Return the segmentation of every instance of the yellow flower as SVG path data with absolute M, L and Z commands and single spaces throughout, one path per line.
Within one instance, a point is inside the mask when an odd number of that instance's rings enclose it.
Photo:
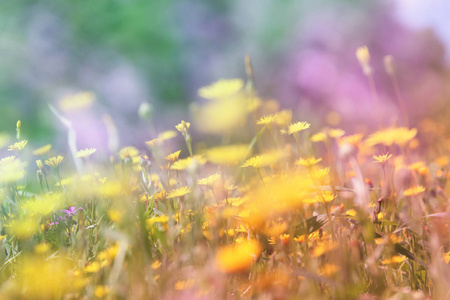
M 167 196 L 168 199 L 172 198 L 181 197 L 185 195 L 190 193 L 191 191 L 191 189 L 189 187 L 185 186 L 184 187 L 178 188 L 171 191 Z
M 341 129 L 330 129 L 328 133 L 331 138 L 335 138 L 342 137 L 345 133 L 345 131 Z
M 50 151 L 52 147 L 52 145 L 50 144 L 48 144 L 44 146 L 34 150 L 33 153 L 33 155 L 42 155 Z
M 160 268 L 161 266 L 161 262 L 159 260 L 155 260 L 151 265 L 151 268 L 155 270 L 156 269 Z
M 391 154 L 387 153 L 383 155 L 377 155 L 379 156 L 373 155 L 374 160 L 375 159 L 374 163 L 376 163 L 377 162 L 382 164 L 383 165 L 385 164 L 387 160 L 389 160 L 392 156 Z
M 179 157 L 181 150 L 180 150 L 178 151 L 177 151 L 166 156 L 165 159 L 170 162 L 172 162 L 176 161 Z
M 289 125 L 287 133 L 289 134 L 293 134 L 304 130 L 310 128 L 310 124 L 306 122 L 297 122 L 290 125 Z M 282 133 L 286 133 L 287 132 L 283 130 Z
M 95 148 L 86 148 L 86 149 L 78 151 L 76 154 L 76 157 L 81 158 L 86 158 L 88 157 L 97 151 Z
M 139 155 L 139 150 L 132 146 L 128 146 L 121 149 L 119 153 L 121 158 L 123 159 L 127 158 L 131 158 L 138 157 Z
M 146 221 L 146 225 L 149 226 L 150 226 L 156 223 L 167 223 L 169 219 L 169 217 L 164 215 L 160 215 L 162 216 L 156 216 L 150 219 L 147 219 Z
M 238 244 L 231 246 L 227 246 L 221 247 L 218 251 L 216 255 L 216 264 L 219 271 L 226 273 L 237 273 L 245 271 L 249 268 L 260 254 L 262 250 L 262 248 L 258 241 L 254 240 L 249 241 Z
M 193 279 L 188 279 L 186 280 L 180 280 L 175 283 L 174 288 L 177 290 L 184 290 L 189 289 L 193 287 L 195 283 L 195 280 Z
M 199 89 L 198 94 L 200 97 L 211 100 L 228 98 L 228 97 L 232 96 L 240 91 L 244 87 L 244 82 L 240 79 L 222 79 L 208 86 Z
M 276 115 L 266 115 L 268 116 L 263 116 L 258 120 L 256 124 L 259 125 L 269 125 L 276 121 Z
M 327 139 L 327 135 L 323 132 L 318 132 L 320 133 L 317 133 L 311 136 L 310 140 L 313 142 L 322 142 L 326 140 Z
M 443 259 L 446 264 L 448 264 L 450 261 L 450 252 L 445 253 L 443 255 Z
M 306 167 L 310 167 L 318 163 L 323 160 L 321 158 L 309 157 L 307 158 L 302 158 L 297 161 L 296 164 L 302 166 Z
M 14 144 L 9 146 L 8 149 L 8 151 L 15 151 L 17 152 L 22 151 L 27 143 L 27 140 L 22 140 L 22 141 L 14 143 Z
M 78 111 L 86 109 L 90 107 L 95 100 L 95 95 L 91 92 L 83 92 L 65 98 L 63 99 L 59 102 L 59 106 L 62 110 L 67 112 L 74 111 Z
M 197 165 L 202 165 L 205 163 L 205 159 L 199 156 L 193 156 L 195 157 L 190 157 L 183 159 L 178 160 L 173 163 L 170 168 L 174 170 L 183 170 L 191 168 L 196 166 Z
M 283 153 L 279 151 L 271 151 L 273 152 L 268 152 L 263 154 L 254 156 L 246 160 L 241 166 L 242 167 L 251 167 L 258 168 L 268 166 L 273 164 L 280 160 L 283 156 Z
M 412 196 L 417 195 L 425 191 L 425 187 L 420 185 L 418 186 L 414 186 L 408 189 L 403 191 L 403 195 L 406 196 Z
M 204 185 L 211 186 L 221 178 L 221 175 L 218 173 L 216 173 L 208 177 L 200 179 L 197 182 L 198 185 Z
M 45 160 L 45 164 L 55 169 L 56 170 L 58 170 L 63 159 L 63 156 L 59 156 L 55 157 L 52 157 L 47 160 Z
M 207 160 L 215 164 L 235 165 L 242 161 L 247 155 L 248 151 L 248 145 L 242 144 L 238 144 L 234 145 L 221 146 L 217 147 L 208 149 L 205 153 Z
M 400 127 L 398 128 L 391 128 L 378 131 L 370 135 L 366 140 L 367 146 L 374 146 L 378 144 L 382 144 L 388 146 L 395 144 L 401 146 L 405 145 L 409 142 L 415 137 L 417 133 L 417 129 L 413 128 L 414 129 L 409 129 L 405 127 Z
M 185 122 L 183 119 L 179 124 L 175 126 L 178 131 L 184 134 L 187 132 L 190 126 L 190 123 L 189 122 Z
M 102 298 L 108 294 L 109 292 L 109 288 L 106 286 L 101 285 L 97 285 L 95 289 L 94 294 L 97 298 Z
M 406 258 L 405 256 L 395 255 L 390 258 L 386 259 L 384 259 L 381 263 L 384 265 L 389 264 L 393 264 L 395 265 L 403 262 L 407 259 Z

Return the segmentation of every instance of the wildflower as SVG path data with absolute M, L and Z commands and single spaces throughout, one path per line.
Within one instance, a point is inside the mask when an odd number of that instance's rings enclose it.
M 327 137 L 327 136 L 324 132 L 321 132 L 317 133 L 311 136 L 310 140 L 313 142 L 322 142 L 326 141 Z
M 111 221 L 118 222 L 120 222 L 122 218 L 124 213 L 123 211 L 116 208 L 112 208 L 107 211 L 107 214 Z
M 243 88 L 244 82 L 240 79 L 222 79 L 208 86 L 199 89 L 198 94 L 201 97 L 207 99 L 214 100 L 227 98 L 236 94 Z
M 403 191 L 403 195 L 406 196 L 412 196 L 417 195 L 425 191 L 425 187 L 420 185 L 418 186 L 414 186 L 408 189 Z
M 34 249 L 36 253 L 40 254 L 44 254 L 50 250 L 51 246 L 47 243 L 42 242 L 34 246 Z
M 205 159 L 199 156 L 192 156 L 194 157 L 189 157 L 184 159 L 180 159 L 176 161 L 171 165 L 170 169 L 177 170 L 184 170 L 192 168 L 194 168 L 197 166 L 205 164 Z
M 379 163 L 383 165 L 384 166 L 387 160 L 389 160 L 392 156 L 391 154 L 387 153 L 383 155 L 377 155 L 379 156 L 373 155 L 374 160 L 375 159 L 374 163 L 378 162 Z
M 370 135 L 366 140 L 367 146 L 374 146 L 378 144 L 382 144 L 388 146 L 395 144 L 401 146 L 403 146 L 409 142 L 415 137 L 417 133 L 417 129 L 413 128 L 414 129 L 409 129 L 405 127 L 400 127 L 398 128 L 391 128 L 378 131 Z
M 383 265 L 390 264 L 396 265 L 405 261 L 407 257 L 399 255 L 395 255 L 390 258 L 385 259 L 381 262 Z
M 60 211 L 64 213 L 69 217 L 70 217 L 74 215 L 78 210 L 82 210 L 84 208 L 80 207 L 77 208 L 72 206 L 70 207 L 68 207 L 70 208 L 66 210 L 62 210 Z
M 187 133 L 190 126 L 190 123 L 189 122 L 185 122 L 183 119 L 179 124 L 175 126 L 177 130 L 183 134 L 184 136 Z
M 242 167 L 251 167 L 258 168 L 267 166 L 271 165 L 275 163 L 283 157 L 283 153 L 278 151 L 272 151 L 274 152 L 270 152 L 259 155 L 254 156 L 246 160 L 241 166 Z
M 342 137 L 345 133 L 345 131 L 341 129 L 336 129 L 334 128 L 329 130 L 328 135 L 332 138 L 337 138 Z
M 294 123 L 290 125 L 289 125 L 287 133 L 290 134 L 298 133 L 299 132 L 309 128 L 310 126 L 310 124 L 306 122 L 296 122 L 298 123 Z M 283 129 L 282 133 L 286 133 L 285 129 L 284 131 Z
M 443 254 L 443 259 L 446 264 L 448 264 L 450 261 L 450 252 L 447 252 Z
M 284 246 L 288 245 L 290 241 L 290 235 L 288 234 L 284 234 L 280 235 L 280 240 Z
M 242 161 L 247 155 L 248 151 L 248 145 L 241 144 L 232 145 L 222 146 L 217 147 L 208 149 L 205 153 L 207 160 L 215 164 L 235 165 Z
M 59 101 L 59 107 L 64 111 L 69 112 L 76 111 L 80 111 L 89 108 L 95 100 L 95 95 L 91 92 L 83 92 L 70 96 L 66 97 Z
M 170 162 L 173 162 L 177 160 L 181 152 L 181 150 L 180 150 L 178 151 L 177 151 L 166 156 L 165 159 Z
M 325 254 L 332 251 L 338 247 L 338 244 L 332 241 L 325 241 L 320 243 L 313 249 L 312 254 L 313 257 L 319 257 Z
M 365 75 L 369 75 L 371 73 L 370 60 L 370 55 L 367 46 L 361 46 L 363 47 L 359 47 L 356 52 L 356 56 L 362 68 Z
M 155 270 L 161 267 L 161 262 L 159 260 L 155 260 L 151 265 L 151 267 L 154 271 Z
M 109 288 L 107 286 L 101 285 L 97 285 L 95 289 L 94 294 L 97 298 L 102 298 L 109 294 Z
M 48 144 L 46 145 L 34 150 L 32 153 L 34 154 L 32 155 L 41 155 L 45 154 L 51 150 L 52 146 L 51 144 Z
M 306 167 L 310 167 L 318 163 L 323 160 L 321 158 L 309 157 L 307 158 L 302 158 L 297 161 L 296 164 L 302 166 Z
M 198 185 L 202 185 L 211 186 L 221 178 L 221 177 L 220 173 L 216 173 L 208 177 L 200 179 L 197 182 Z
M 60 165 L 64 157 L 62 156 L 58 156 L 56 157 L 52 157 L 47 160 L 45 160 L 45 164 L 51 167 L 56 170 L 59 170 Z
M 209 102 L 205 105 L 195 110 L 195 118 L 196 118 L 199 130 L 205 133 L 217 134 L 221 134 L 225 132 L 230 132 L 231 130 L 240 128 L 245 125 L 248 112 L 246 103 L 248 99 L 245 95 L 240 94 L 230 98 Z
M 167 196 L 168 199 L 172 198 L 181 197 L 186 195 L 190 193 L 191 191 L 191 189 L 189 187 L 185 186 L 184 187 L 178 188 L 174 190 L 171 191 Z
M 216 255 L 216 264 L 219 271 L 226 273 L 237 273 L 245 271 L 249 268 L 260 254 L 262 250 L 262 248 L 258 241 L 254 240 L 250 240 L 250 241 L 230 246 L 221 247 L 218 251 Z
M 93 148 L 86 148 L 86 149 L 78 151 L 76 154 L 76 157 L 81 158 L 86 158 L 88 157 L 97 151 L 97 149 Z
M 27 143 L 27 140 L 22 140 L 22 141 L 14 143 L 14 144 L 9 146 L 8 149 L 8 151 L 14 151 L 18 152 L 22 151 Z
M 144 142 L 150 147 L 153 148 L 153 147 L 161 145 L 163 141 L 163 139 L 158 137 L 158 138 L 153 139 L 149 141 Z
M 270 125 L 275 122 L 276 118 L 276 115 L 266 115 L 268 116 L 264 116 L 259 119 L 256 124 L 259 125 Z
M 134 158 L 138 156 L 139 156 L 139 150 L 132 146 L 128 146 L 121 149 L 119 153 L 121 158 L 124 159 L 130 158 Z
M 189 289 L 193 287 L 195 283 L 195 280 L 193 279 L 188 279 L 186 280 L 180 280 L 175 283 L 174 288 L 177 290 L 184 290 Z

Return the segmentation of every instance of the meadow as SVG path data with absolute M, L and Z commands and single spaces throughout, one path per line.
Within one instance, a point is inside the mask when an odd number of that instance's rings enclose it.
M 57 153 L 50 144 L 33 149 L 23 134 L 23 127 L 34 125 L 19 121 L 11 125 L 9 135 L 0 136 L 0 145 L 10 153 L 0 160 L 0 299 L 431 299 L 450 298 L 450 267 L 448 178 L 450 140 L 438 122 L 426 117 L 411 127 L 407 109 L 408 103 L 399 90 L 395 102 L 399 112 L 392 120 L 384 117 L 373 74 L 368 47 L 361 47 L 355 53 L 371 91 L 372 109 L 380 123 L 365 132 L 347 132 L 339 128 L 340 114 L 330 111 L 327 115 L 327 125 L 322 127 L 298 118 L 290 109 L 281 108 L 279 101 L 265 98 L 257 92 L 250 57 L 245 59 L 246 79 L 212 79 L 211 85 L 199 89 L 198 94 L 203 100 L 195 105 L 191 115 L 135 146 L 126 146 L 114 151 L 115 127 L 113 119 L 107 116 L 102 119 L 108 130 L 109 156 L 102 155 L 94 148 L 78 149 L 71 123 L 64 116 L 64 112 L 89 109 L 95 98 L 92 93 L 84 92 L 62 99 L 57 106 L 51 106 L 53 116 L 67 132 L 69 152 Z M 392 57 L 386 57 L 384 69 L 395 85 L 397 75 Z M 139 112 L 144 118 L 148 108 L 143 106 Z

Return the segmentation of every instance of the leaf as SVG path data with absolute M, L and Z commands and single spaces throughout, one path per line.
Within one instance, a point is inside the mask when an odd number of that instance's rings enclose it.
M 307 233 L 308 234 L 310 234 L 321 228 L 323 226 L 328 222 L 327 218 L 325 214 L 321 214 L 323 215 L 317 215 L 310 218 L 306 220 L 307 231 L 305 228 L 304 223 L 300 223 L 296 225 L 295 236 L 303 235 Z
M 394 246 L 394 250 L 398 253 L 403 255 L 410 259 L 411 259 L 415 261 L 421 265 L 426 269 L 428 269 L 428 268 L 423 262 L 407 249 L 400 245 L 400 243 L 396 243 Z M 383 237 L 379 234 L 375 232 L 375 238 L 380 238 Z

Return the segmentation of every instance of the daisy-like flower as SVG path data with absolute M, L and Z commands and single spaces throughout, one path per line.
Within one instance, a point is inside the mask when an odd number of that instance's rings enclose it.
M 276 115 L 266 115 L 268 116 L 263 116 L 258 120 L 256 124 L 259 125 L 270 125 L 275 122 L 276 118 Z
M 310 167 L 322 161 L 322 158 L 309 157 L 307 158 L 301 158 L 295 163 L 298 165 L 306 167 Z
M 84 208 L 80 207 L 77 208 L 72 206 L 70 207 L 66 210 L 62 210 L 60 211 L 66 214 L 66 216 L 70 217 L 74 215 L 78 210 L 82 210 Z
M 18 152 L 22 151 L 27 143 L 27 140 L 22 140 L 22 141 L 14 143 L 14 144 L 9 146 L 8 149 L 8 151 L 14 151 Z
M 176 161 L 171 165 L 170 169 L 175 170 L 184 170 L 189 168 L 194 167 L 197 165 L 202 165 L 206 163 L 205 159 L 199 156 L 196 156 L 192 157 L 188 157 L 184 159 L 180 159 Z
M 202 185 L 211 186 L 220 179 L 220 174 L 218 173 L 216 173 L 212 175 L 198 180 L 197 183 L 198 185 Z
M 97 151 L 97 149 L 93 148 L 86 148 L 86 149 L 78 151 L 76 154 L 76 157 L 81 158 L 86 158 L 88 157 Z
M 251 167 L 258 168 L 268 166 L 273 164 L 282 159 L 284 155 L 282 152 L 278 151 L 270 151 L 272 152 L 262 153 L 264 154 L 254 156 L 246 160 L 241 166 L 242 167 Z
M 403 191 L 403 195 L 406 196 L 412 196 L 417 195 L 425 191 L 426 190 L 424 186 L 418 185 L 420 186 L 414 186 L 408 189 Z
M 47 160 L 45 160 L 45 164 L 55 169 L 56 170 L 58 170 L 62 161 L 64 157 L 62 156 L 58 156 L 56 157 L 52 157 Z
M 174 161 L 178 160 L 181 150 L 180 150 L 178 151 L 177 151 L 166 156 L 165 159 L 170 162 L 174 162 Z
M 385 259 L 380 263 L 384 264 L 382 265 L 391 264 L 395 265 L 401 263 L 406 260 L 406 258 L 405 256 L 395 255 L 390 258 Z
M 401 127 L 397 128 L 390 128 L 378 131 L 372 134 L 367 138 L 366 142 L 368 146 L 373 146 L 378 144 L 382 144 L 388 146 L 395 144 L 400 146 L 404 146 L 409 142 L 415 137 L 417 133 L 417 129 L 413 128 L 414 129 L 409 129 L 405 127 Z
M 383 165 L 385 164 L 387 160 L 389 160 L 392 156 L 391 154 L 387 153 L 383 155 L 373 155 L 374 160 L 375 159 L 374 163 L 378 163 L 377 162 Z
M 345 132 L 345 131 L 341 129 L 334 128 L 329 130 L 328 135 L 332 138 L 338 138 L 344 136 Z
M 297 133 L 306 129 L 310 128 L 310 123 L 304 122 L 297 122 L 290 125 L 289 126 L 287 131 L 283 130 L 282 131 L 283 134 L 287 134 L 285 133 L 292 134 Z
M 172 198 L 181 197 L 186 195 L 190 193 L 191 191 L 191 190 L 188 186 L 184 186 L 173 190 L 167 195 L 167 198 Z
M 183 134 L 185 134 L 188 130 L 190 128 L 190 124 L 189 122 L 185 122 L 183 119 L 179 124 L 175 126 L 176 129 Z

